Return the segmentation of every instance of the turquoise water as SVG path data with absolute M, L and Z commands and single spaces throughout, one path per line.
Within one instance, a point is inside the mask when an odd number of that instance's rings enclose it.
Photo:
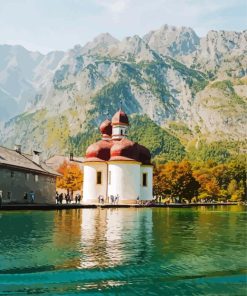
M 246 227 L 247 213 L 244 207 L 233 206 L 231 207 L 217 207 L 194 209 L 169 209 L 165 208 L 145 209 L 85 209 L 43 212 L 42 211 L 0 212 L 0 295 L 149 295 L 246 295 L 246 268 L 247 264 L 246 241 Z

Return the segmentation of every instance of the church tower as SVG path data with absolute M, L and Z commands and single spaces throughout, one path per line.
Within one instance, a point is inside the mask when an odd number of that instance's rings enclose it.
M 127 130 L 129 125 L 129 121 L 127 116 L 121 109 L 113 116 L 112 121 L 112 139 L 115 140 L 119 140 L 127 136 Z

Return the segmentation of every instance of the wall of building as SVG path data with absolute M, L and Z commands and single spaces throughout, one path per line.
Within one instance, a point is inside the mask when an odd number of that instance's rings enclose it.
M 114 138 L 118 138 L 120 137 L 121 139 L 121 135 L 123 137 L 127 135 L 127 130 L 126 126 L 113 126 L 113 132 L 112 136 L 113 140 Z
M 119 162 L 109 162 L 109 174 L 111 175 L 110 180 L 110 185 L 108 181 L 108 196 L 113 195 L 119 195 L 119 203 L 136 203 L 138 197 L 140 197 L 140 164 L 131 162 L 127 163 Z
M 140 199 L 143 200 L 152 200 L 153 196 L 153 167 L 151 166 L 146 166 L 142 165 L 141 167 L 140 186 Z M 147 175 L 147 186 L 143 186 L 143 174 L 146 173 Z
M 84 164 L 84 170 L 83 191 L 83 202 L 86 203 L 98 203 L 98 195 L 102 195 L 106 201 L 106 197 L 107 191 L 106 193 L 107 183 L 107 165 L 106 163 L 94 162 L 89 162 Z M 102 174 L 101 184 L 97 184 L 97 172 L 101 172 Z
M 37 174 L 38 177 L 35 177 L 35 174 L 17 170 L 0 167 L 0 188 L 3 192 L 3 202 L 6 203 L 13 202 L 17 202 L 24 203 L 31 200 L 25 200 L 23 195 L 27 192 L 33 191 L 35 194 L 35 203 L 55 203 L 55 194 L 56 190 L 55 177 L 45 176 L 46 175 Z

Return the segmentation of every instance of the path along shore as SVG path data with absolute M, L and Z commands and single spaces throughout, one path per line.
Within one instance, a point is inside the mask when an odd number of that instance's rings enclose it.
M 154 208 L 158 207 L 159 208 L 188 208 L 204 206 L 208 207 L 217 206 L 223 206 L 238 205 L 238 203 L 236 202 L 228 202 L 226 203 L 202 203 L 180 204 L 154 204 L 150 205 L 132 204 L 119 204 L 115 205 L 111 204 L 74 204 L 76 203 L 68 204 L 34 204 L 36 203 L 30 204 L 4 204 L 0 205 L 0 211 L 25 210 L 60 210 L 88 208 L 94 209 L 97 208 L 103 208 L 101 209 L 108 208 L 150 208 L 150 207 Z

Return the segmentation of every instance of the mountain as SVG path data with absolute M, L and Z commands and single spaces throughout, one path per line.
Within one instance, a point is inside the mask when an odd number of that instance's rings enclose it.
M 188 27 L 177 27 L 165 25 L 158 30 L 149 32 L 149 33 L 143 36 L 144 41 L 152 48 L 161 54 L 165 56 L 167 55 L 176 58 L 183 56 L 189 55 L 196 51 L 200 44 L 200 39 L 192 29 Z
M 242 141 L 245 137 L 247 95 L 247 81 L 246 54 L 247 42 L 246 31 L 241 32 L 211 31 L 205 37 L 199 38 L 191 28 L 182 27 L 178 28 L 165 25 L 158 30 L 149 32 L 142 38 L 138 36 L 126 37 L 121 42 L 107 33 L 101 34 L 84 46 L 78 45 L 66 52 L 56 51 L 43 55 L 7 46 L 8 50 L 0 55 L 5 57 L 0 67 L 0 105 L 6 102 L 6 110 L 0 113 L 2 121 L 8 119 L 1 130 L 0 142 L 6 146 L 12 146 L 17 142 L 21 142 L 26 150 L 34 146 L 44 151 L 47 156 L 56 153 L 64 153 L 72 148 L 79 153 L 84 153 L 85 147 L 84 143 L 89 143 L 98 137 L 97 126 L 107 113 L 111 116 L 119 107 L 121 99 L 124 110 L 133 118 L 136 125 L 138 120 L 142 126 L 146 116 L 186 147 L 193 143 L 197 148 L 199 143 L 221 141 Z M 16 102 L 26 102 L 18 105 L 20 114 L 10 119 L 8 114 Z M 18 78 L 9 70 L 14 63 L 19 73 Z M 16 82 L 12 89 L 3 77 Z M 161 149 L 156 149 L 153 155 L 163 153 Z M 165 134 L 158 133 L 160 138 L 168 139 Z M 21 52 L 25 59 L 20 59 Z
M 89 42 L 84 46 L 83 47 L 81 51 L 81 54 L 97 54 L 103 54 L 109 50 L 110 48 L 119 43 L 119 41 L 108 33 L 102 33 L 93 39 L 93 41 Z

